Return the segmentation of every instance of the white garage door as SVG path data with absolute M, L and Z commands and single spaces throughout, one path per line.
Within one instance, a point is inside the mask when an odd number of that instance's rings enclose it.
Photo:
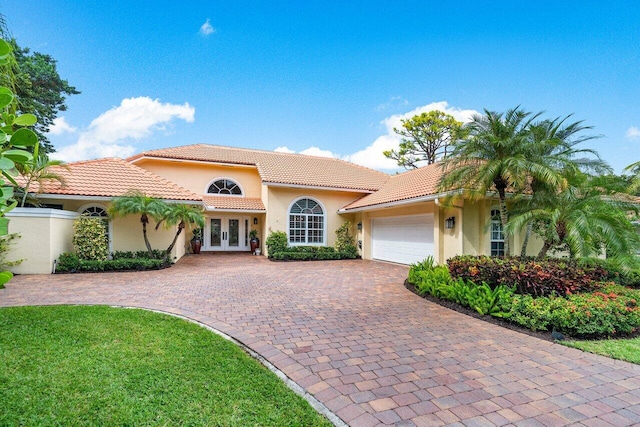
M 374 259 L 394 262 L 404 264 L 410 264 L 424 260 L 429 255 L 433 256 L 434 250 L 433 214 L 383 218 L 376 218 L 372 220 L 372 258 Z

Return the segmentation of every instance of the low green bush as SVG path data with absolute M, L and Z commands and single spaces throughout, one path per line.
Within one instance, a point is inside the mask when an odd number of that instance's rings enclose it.
M 116 260 L 117 259 L 150 259 L 148 251 L 115 251 L 113 254 L 112 259 Z M 163 259 L 166 252 L 162 250 L 158 250 L 154 249 L 152 254 L 154 255 L 153 259 Z
M 286 233 L 281 231 L 274 231 L 269 234 L 265 241 L 265 245 L 267 246 L 269 258 L 272 258 L 275 253 L 287 251 L 288 247 L 288 241 Z
M 516 257 L 502 258 L 483 256 L 457 256 L 446 261 L 453 278 L 460 278 L 478 283 L 486 282 L 492 289 L 498 286 L 516 287 L 517 294 L 529 294 L 535 296 L 564 295 L 595 290 L 599 284 L 607 279 L 608 273 L 601 265 L 585 265 L 572 260 L 552 259 L 538 260 L 530 258 L 522 258 Z
M 472 309 L 483 315 L 490 315 L 496 317 L 508 317 L 514 290 L 505 286 L 498 286 L 493 289 L 485 283 L 477 284 L 471 281 L 463 279 L 453 279 L 447 266 L 435 266 L 431 257 L 421 263 L 415 264 L 410 269 L 408 281 L 413 284 L 420 295 L 427 294 L 439 298 L 448 300 Z
M 515 323 L 533 330 L 549 330 L 554 328 L 573 337 L 588 338 L 595 338 L 608 337 L 636 332 L 640 327 L 640 309 L 637 304 L 640 299 L 640 292 L 619 285 L 611 284 L 598 291 L 586 293 L 570 295 L 565 298 L 561 297 L 542 297 L 534 298 L 528 295 L 515 296 L 512 305 L 509 320 Z
M 159 269 L 167 267 L 172 263 L 167 259 L 131 258 L 120 258 L 108 260 L 84 260 L 79 258 L 76 254 L 70 253 L 62 253 L 57 261 L 56 271 L 58 273 L 94 272 L 117 271 L 130 271 Z

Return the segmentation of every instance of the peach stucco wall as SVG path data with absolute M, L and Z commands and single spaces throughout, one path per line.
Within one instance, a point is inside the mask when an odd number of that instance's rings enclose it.
M 223 178 L 229 178 L 240 184 L 244 192 L 244 197 L 257 198 L 261 197 L 261 180 L 256 167 L 208 164 L 195 162 L 184 162 L 149 159 L 142 159 L 136 163 L 136 166 L 143 168 L 171 181 L 188 190 L 196 194 L 205 194 L 209 184 L 216 179 Z

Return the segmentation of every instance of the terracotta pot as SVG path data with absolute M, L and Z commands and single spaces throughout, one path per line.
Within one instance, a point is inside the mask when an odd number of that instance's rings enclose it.
M 193 239 L 191 242 L 192 253 L 195 254 L 200 254 L 201 248 L 201 240 L 199 239 Z

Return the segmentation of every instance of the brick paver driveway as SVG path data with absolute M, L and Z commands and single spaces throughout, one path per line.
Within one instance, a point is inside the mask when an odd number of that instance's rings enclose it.
M 470 318 L 421 299 L 403 288 L 407 267 L 368 261 L 350 261 L 273 263 L 261 257 L 245 255 L 204 255 L 186 257 L 171 269 L 153 272 L 16 277 L 0 294 L 0 306 L 43 304 L 104 304 L 143 307 L 178 314 L 200 321 L 233 337 L 264 357 L 351 426 L 394 424 L 401 426 L 459 425 L 561 425 L 616 426 L 640 424 L 640 368 L 537 339 Z

